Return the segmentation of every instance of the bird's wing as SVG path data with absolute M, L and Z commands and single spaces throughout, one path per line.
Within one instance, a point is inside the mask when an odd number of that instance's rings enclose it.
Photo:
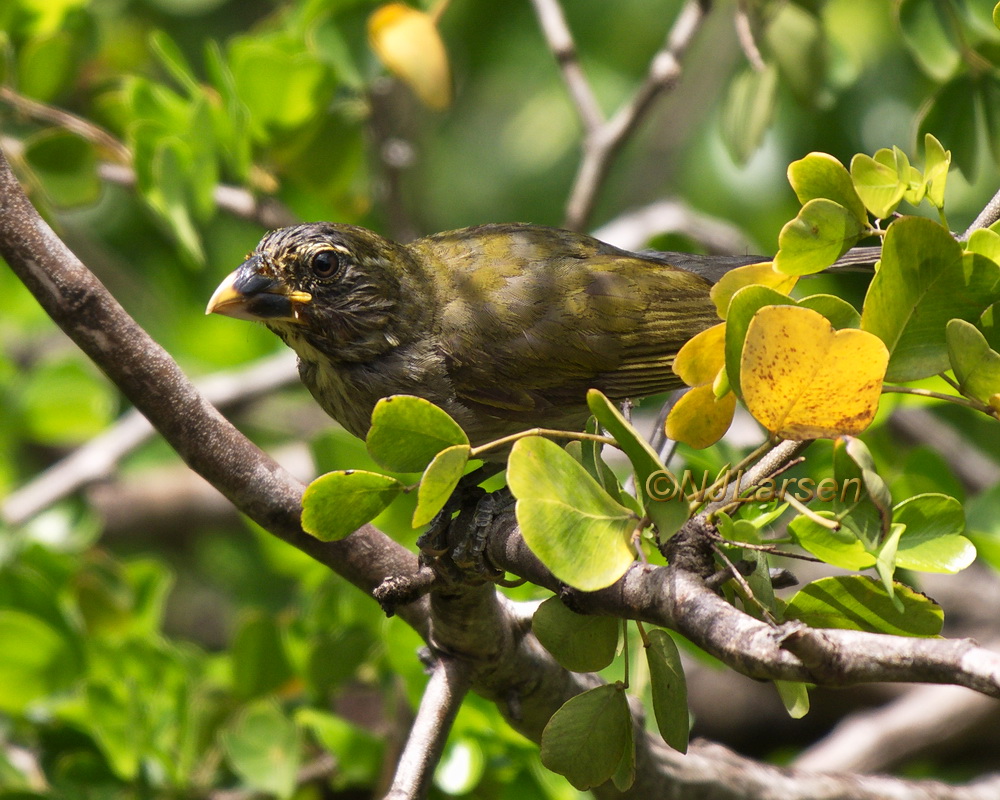
M 681 385 L 671 369 L 675 353 L 689 338 L 718 321 L 709 296 L 710 283 L 700 276 L 608 247 L 608 252 L 548 252 L 545 258 L 479 259 L 474 268 L 464 269 L 453 260 L 446 279 L 437 285 L 449 287 L 440 322 L 439 341 L 456 394 L 465 402 L 480 406 L 494 415 L 531 422 L 544 410 L 581 406 L 588 388 L 598 388 L 613 398 L 642 397 Z

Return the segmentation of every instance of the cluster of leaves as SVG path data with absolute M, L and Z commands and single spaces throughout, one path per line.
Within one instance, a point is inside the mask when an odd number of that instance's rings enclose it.
M 775 620 L 794 619 L 821 626 L 920 636 L 937 635 L 944 617 L 931 599 L 894 580 L 897 569 L 952 573 L 967 567 L 975 557 L 960 502 L 940 492 L 919 493 L 895 504 L 865 444 L 851 436 L 868 427 L 876 413 L 885 376 L 897 381 L 924 380 L 951 366 L 958 399 L 996 417 L 1000 385 L 995 379 L 1000 356 L 988 346 L 1000 290 L 1000 234 L 982 230 L 962 245 L 940 223 L 921 217 L 896 217 L 884 231 L 868 218 L 890 216 L 904 199 L 915 206 L 925 199 L 943 215 L 943 195 L 950 155 L 928 135 L 924 172 L 915 169 L 899 149 L 854 158 L 850 172 L 832 157 L 814 153 L 790 166 L 789 176 L 803 209 L 783 230 L 774 262 L 737 269 L 717 285 L 714 296 L 725 322 L 693 339 L 678 355 L 675 371 L 697 387 L 676 404 L 667 422 L 670 435 L 705 447 L 729 427 L 737 396 L 774 436 L 789 439 L 835 438 L 831 495 L 820 513 L 805 506 L 817 492 L 789 493 L 785 486 L 764 498 L 755 486 L 747 499 L 780 501 L 770 512 L 737 519 L 717 513 L 723 540 L 757 565 L 747 584 L 753 595 L 728 590 L 749 612 Z M 728 466 L 710 486 L 687 495 L 674 491 L 667 502 L 656 487 L 664 477 L 675 490 L 679 483 L 656 453 L 601 392 L 587 395 L 595 424 L 565 448 L 532 432 L 513 442 L 506 479 L 517 500 L 517 519 L 526 543 L 560 580 L 583 591 L 604 588 L 620 578 L 635 559 L 646 531 L 662 542 L 680 527 L 694 509 L 732 483 Z M 303 527 L 323 539 L 341 538 L 386 508 L 399 494 L 418 491 L 412 525 L 426 524 L 443 510 L 471 460 L 510 443 L 509 439 L 472 449 L 462 429 L 444 411 L 417 397 L 397 396 L 378 403 L 366 445 L 375 462 L 416 481 L 362 470 L 335 471 L 316 480 L 304 498 Z M 608 685 L 577 698 L 552 719 L 542 751 L 544 762 L 582 788 L 613 778 L 618 786 L 628 785 L 631 726 L 623 685 Z M 798 276 L 822 271 L 867 235 L 884 237 L 882 257 L 861 312 L 832 294 L 789 299 Z M 784 601 L 771 589 L 767 557 L 754 546 L 794 543 L 830 565 L 856 570 L 874 568 L 881 582 L 860 575 L 818 579 Z M 607 441 L 626 453 L 634 470 L 637 498 L 629 495 L 600 455 Z M 783 683 L 779 688 L 790 712 L 799 717 L 809 708 L 805 686 Z M 651 674 L 676 676 L 677 668 L 662 646 L 647 649 Z M 613 746 L 602 740 L 602 758 L 580 746 L 596 715 Z M 761 535 L 792 504 L 799 512 L 782 540 Z M 683 749 L 687 724 L 660 721 L 666 739 Z M 618 628 L 605 629 L 600 653 L 614 652 Z M 563 663 L 597 669 L 592 661 L 570 654 Z M 562 658 L 563 639 L 553 649 Z
M 0 667 L 0 710 L 8 720 L 3 737 L 30 742 L 44 772 L 24 774 L 0 755 L 0 796 L 40 797 L 47 788 L 66 798 L 98 791 L 111 798 L 129 788 L 156 793 L 197 792 L 234 782 L 279 797 L 289 797 L 298 785 L 297 770 L 314 753 L 326 751 L 337 755 L 341 762 L 333 782 L 341 786 L 371 785 L 381 769 L 383 742 L 325 708 L 328 700 L 369 656 L 376 644 L 373 628 L 363 617 L 367 607 L 345 605 L 344 588 L 329 578 L 320 583 L 295 617 L 254 610 L 243 615 L 230 650 L 214 656 L 194 646 L 167 641 L 162 634 L 163 604 L 173 582 L 170 572 L 157 560 L 139 559 L 123 563 L 97 551 L 56 553 L 26 538 L 17 557 L 0 568 L 0 641 L 5 655 Z
M 919 111 L 917 126 L 920 136 L 932 132 L 953 150 L 964 174 L 972 179 L 988 157 L 1000 164 L 1000 119 L 996 111 L 1000 88 L 1000 32 L 994 22 L 1000 15 L 991 0 L 903 0 L 893 5 L 895 20 L 910 58 L 934 84 L 934 93 Z M 831 32 L 831 14 L 814 0 L 796 0 L 787 3 L 761 0 L 748 4 L 745 48 L 752 49 L 750 64 L 732 77 L 720 118 L 722 139 L 735 161 L 743 164 L 758 148 L 774 120 L 782 87 L 802 106 L 815 110 L 831 107 L 839 94 L 851 85 L 857 69 Z M 866 20 L 854 18 L 853 10 L 841 12 L 852 15 L 851 25 L 885 25 L 875 14 Z

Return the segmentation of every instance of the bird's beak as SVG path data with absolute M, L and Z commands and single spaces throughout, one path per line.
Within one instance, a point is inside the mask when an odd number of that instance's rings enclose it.
M 312 301 L 312 295 L 307 292 L 293 290 L 282 280 L 262 274 L 263 260 L 255 254 L 228 276 L 224 280 L 214 292 L 207 305 L 206 314 L 217 313 L 235 318 L 256 321 L 299 321 L 299 307 Z

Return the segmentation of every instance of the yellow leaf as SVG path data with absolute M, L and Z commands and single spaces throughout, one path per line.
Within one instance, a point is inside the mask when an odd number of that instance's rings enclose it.
M 377 9 L 368 20 L 369 42 L 378 57 L 388 69 L 409 85 L 425 105 L 436 110 L 447 108 L 451 102 L 451 79 L 447 53 L 434 21 L 430 15 L 400 3 L 389 3 Z
M 769 430 L 786 439 L 799 440 L 857 434 L 868 426 L 875 414 L 888 361 L 888 350 L 879 338 L 867 332 L 854 329 L 835 331 L 825 317 L 810 309 L 794 306 L 766 306 L 758 311 L 750 322 L 741 360 L 741 383 L 744 401 L 751 414 Z
M 675 357 L 672 369 L 688 386 L 696 386 L 713 382 L 725 363 L 725 323 L 720 323 L 696 335 L 685 343 Z
M 697 449 L 708 447 L 721 439 L 728 429 L 732 421 L 736 402 L 735 394 L 730 392 L 716 399 L 711 383 L 696 387 L 683 395 L 673 407 L 668 415 L 665 428 L 667 436 L 672 439 L 683 442 Z
M 771 261 L 736 268 L 727 272 L 711 289 L 710 296 L 715 304 L 720 318 L 726 319 L 731 298 L 740 289 L 750 285 L 765 285 L 783 294 L 789 294 L 797 280 L 796 276 L 779 273 L 773 269 Z

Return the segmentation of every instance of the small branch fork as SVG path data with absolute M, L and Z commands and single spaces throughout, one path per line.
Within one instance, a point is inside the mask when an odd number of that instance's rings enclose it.
M 612 117 L 606 118 L 583 72 L 573 38 L 558 0 L 532 0 L 544 36 L 556 60 L 584 130 L 582 157 L 567 204 L 563 227 L 573 230 L 583 230 L 588 224 L 598 193 L 613 159 L 624 143 L 646 115 L 656 97 L 674 86 L 681 75 L 681 60 L 712 6 L 710 0 L 689 0 L 682 9 L 660 50 L 653 56 L 645 79 L 633 94 Z

